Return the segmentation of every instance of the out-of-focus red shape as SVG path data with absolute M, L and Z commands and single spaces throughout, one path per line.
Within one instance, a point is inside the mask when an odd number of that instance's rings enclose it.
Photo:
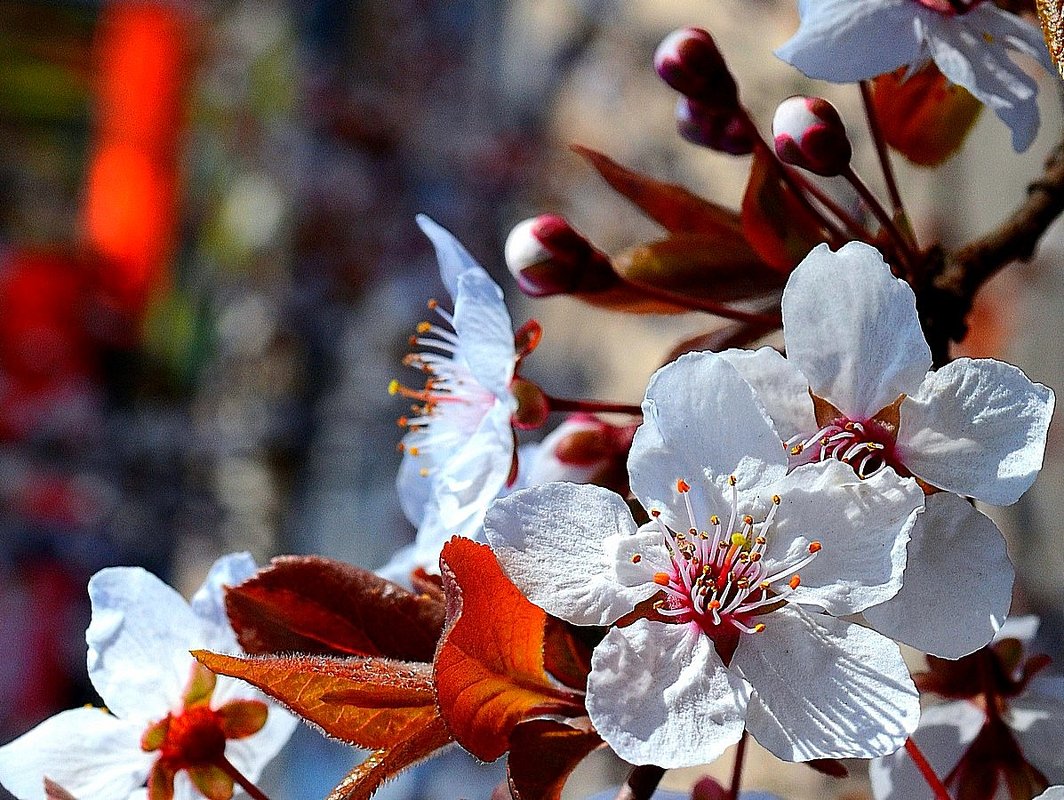
M 101 295 L 118 311 L 136 320 L 141 316 L 150 297 L 166 283 L 166 264 L 173 248 L 176 226 L 177 159 L 187 63 L 188 22 L 176 7 L 148 2 L 119 2 L 106 7 L 101 16 L 96 47 L 97 81 L 96 138 L 87 172 L 83 217 L 85 243 L 101 260 Z
M 906 68 L 880 76 L 872 81 L 873 105 L 887 143 L 913 163 L 922 166 L 935 166 L 944 162 L 958 150 L 977 119 L 982 106 L 965 88 L 950 83 L 930 61 L 915 74 L 905 78 Z

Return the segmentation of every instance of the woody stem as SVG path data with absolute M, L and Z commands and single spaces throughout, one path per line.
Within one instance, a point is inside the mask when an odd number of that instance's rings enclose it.
M 909 738 L 905 743 L 905 749 L 925 780 L 935 796 L 936 800 L 951 800 L 947 789 L 913 739 Z
M 254 800 L 270 800 L 268 796 L 264 793 L 239 771 L 223 754 L 219 756 L 215 764 L 219 768 L 236 783 Z
M 641 407 L 637 405 L 590 400 L 578 399 L 559 398 L 549 395 L 545 395 L 550 412 L 577 412 L 600 413 L 623 413 L 638 416 L 642 414 Z
M 726 800 L 738 800 L 741 781 L 741 777 L 748 736 L 745 728 L 738 743 L 734 761 L 730 789 Z
M 893 211 L 896 218 L 905 218 L 905 212 L 878 116 L 872 101 L 871 87 L 868 81 L 861 81 L 859 85 L 868 123 L 869 130 L 874 143 Z

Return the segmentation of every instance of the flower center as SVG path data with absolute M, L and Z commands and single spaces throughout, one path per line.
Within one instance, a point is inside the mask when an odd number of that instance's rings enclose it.
M 205 704 L 185 709 L 177 714 L 172 713 L 159 722 L 151 726 L 142 741 L 142 749 L 149 751 L 159 750 L 162 761 L 173 771 L 217 763 L 224 753 L 226 745 L 226 739 L 220 715 Z
M 862 479 L 871 477 L 889 465 L 901 474 L 907 474 L 894 457 L 895 435 L 893 430 L 877 420 L 855 421 L 843 417 L 831 421 L 810 437 L 806 438 L 800 434 L 785 442 L 793 466 L 832 458 L 849 464 Z
M 963 15 L 984 1 L 982 0 L 915 0 L 920 4 L 930 9 L 947 16 Z
M 472 374 L 464 356 L 458 336 L 453 330 L 453 316 L 432 299 L 427 305 L 446 323 L 447 327 L 425 321 L 418 324 L 415 335 L 410 338 L 410 346 L 432 348 L 427 352 L 410 353 L 402 362 L 425 373 L 426 379 L 423 389 L 410 389 L 394 379 L 389 386 L 389 393 L 416 401 L 411 407 L 412 416 L 402 415 L 396 422 L 409 431 L 398 447 L 414 456 L 429 454 L 435 449 L 450 449 L 461 445 L 477 428 L 496 400 L 494 394 L 482 386 Z M 423 475 L 429 475 L 428 467 L 421 469 Z
M 729 662 L 741 635 L 760 633 L 766 626 L 753 618 L 767 613 L 786 601 L 785 597 L 800 586 L 798 571 L 813 560 L 822 547 L 818 541 L 810 542 L 807 554 L 788 564 L 777 565 L 770 571 L 763 558 L 782 499 L 774 494 L 769 512 L 759 524 L 751 515 L 739 516 L 736 480 L 733 476 L 728 479 L 731 490 L 731 508 L 727 527 L 716 513 L 709 518 L 710 531 L 699 529 L 689 495 L 690 485 L 684 480 L 677 481 L 676 490 L 684 498 L 690 523 L 688 532 L 673 532 L 662 522 L 659 510 L 650 511 L 661 531 L 671 562 L 668 571 L 654 573 L 653 581 L 662 587 L 663 597 L 653 605 L 658 616 L 672 622 L 696 624 L 714 643 L 722 660 Z

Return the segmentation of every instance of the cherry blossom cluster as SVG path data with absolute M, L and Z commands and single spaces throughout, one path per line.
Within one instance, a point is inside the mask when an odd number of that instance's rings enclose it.
M 921 246 L 889 169 L 889 146 L 920 163 L 940 161 L 962 143 L 967 127 L 949 125 L 933 147 L 885 132 L 892 114 L 949 115 L 922 95 L 914 107 L 907 81 L 965 89 L 961 101 L 985 104 L 1010 127 L 1015 150 L 1030 148 L 1038 128 L 1037 84 L 1012 56 L 1054 67 L 1040 33 L 1029 20 L 988 0 L 799 0 L 800 27 L 776 54 L 812 78 L 859 83 L 891 199 L 889 212 L 851 166 L 853 146 L 838 110 L 821 98 L 785 98 L 763 137 L 710 33 L 693 27 L 670 34 L 655 53 L 655 69 L 679 96 L 678 130 L 693 143 L 751 161 L 750 184 L 738 213 L 577 147 L 601 176 L 669 234 L 611 257 L 557 214 L 516 224 L 504 249 L 516 286 L 532 298 L 557 294 L 624 313 L 707 312 L 727 321 L 664 357 L 639 404 L 557 397 L 522 373 L 544 332 L 534 320 L 515 329 L 500 286 L 449 231 L 423 215 L 416 221 L 434 247 L 446 299 L 430 300 L 403 363 L 418 377 L 393 380 L 387 390 L 402 402 L 398 499 L 416 537 L 377 572 L 315 557 L 283 557 L 262 570 L 240 553 L 220 559 L 190 603 L 141 568 L 106 568 L 89 582 L 88 674 L 105 707 L 64 711 L 0 748 L 0 783 L 22 800 L 230 799 L 237 791 L 265 800 L 255 780 L 303 718 L 345 742 L 374 751 L 328 798 L 365 798 L 394 775 L 456 742 L 480 760 L 509 759 L 505 792 L 515 800 L 556 797 L 582 756 L 603 746 L 634 767 L 626 796 L 648 798 L 664 770 L 708 764 L 737 744 L 735 780 L 728 793 L 708 778 L 694 796 L 736 799 L 747 737 L 782 759 L 842 775 L 841 759 L 867 759 L 876 800 L 972 798 L 1064 799 L 1064 681 L 1034 646 L 1037 619 L 1009 616 L 1015 573 L 1002 532 L 976 503 L 1008 506 L 1028 491 L 1041 470 L 1055 401 L 1053 391 L 1001 360 L 948 357 L 958 328 L 940 325 L 946 300 L 956 301 L 961 324 L 979 282 L 948 296 L 945 267 L 960 268 L 939 245 Z M 926 655 L 926 670 L 903 659 L 903 645 Z M 816 180 L 842 176 L 843 198 Z

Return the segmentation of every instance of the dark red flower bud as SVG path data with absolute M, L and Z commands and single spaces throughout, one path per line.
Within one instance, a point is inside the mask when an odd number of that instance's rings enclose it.
M 505 258 L 508 267 L 524 293 L 536 297 L 559 294 L 596 293 L 612 288 L 620 283 L 608 257 L 599 251 L 561 216 L 552 213 L 522 221 L 513 228 L 506 241 Z
M 683 95 L 715 108 L 734 110 L 738 108 L 738 91 L 734 80 L 723 57 L 709 33 L 702 29 L 690 27 L 671 32 L 659 45 L 654 55 L 654 65 L 659 75 L 669 86 Z
M 681 97 L 677 105 L 676 115 L 679 133 L 690 142 L 714 150 L 734 155 L 746 155 L 753 151 L 755 136 L 745 115 L 740 110 L 723 110 L 686 97 Z
M 783 101 L 777 109 L 773 119 L 773 131 L 775 151 L 782 162 L 805 169 L 822 176 L 830 177 L 842 174 L 849 166 L 852 155 L 852 148 L 847 136 L 845 126 L 834 106 L 824 99 L 799 96 L 794 96 Z

